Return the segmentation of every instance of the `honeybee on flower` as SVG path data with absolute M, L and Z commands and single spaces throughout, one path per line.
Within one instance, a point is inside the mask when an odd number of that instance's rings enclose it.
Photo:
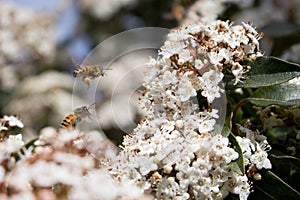
M 77 124 L 83 120 L 87 119 L 91 119 L 92 114 L 91 114 L 89 110 L 93 107 L 95 103 L 94 103 L 89 106 L 90 107 L 84 106 L 80 107 L 75 109 L 72 113 L 66 116 L 62 121 L 60 125 L 60 128 L 63 129 L 71 129 L 71 130 L 75 129 Z

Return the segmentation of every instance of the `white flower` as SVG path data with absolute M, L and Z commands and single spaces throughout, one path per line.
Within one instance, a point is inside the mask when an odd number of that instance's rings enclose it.
M 202 133 L 207 133 L 213 130 L 214 130 L 214 126 L 216 122 L 216 121 L 217 120 L 213 119 L 206 120 L 208 119 L 204 120 L 201 123 L 200 121 L 199 128 L 199 132 Z
M 179 29 L 181 30 L 175 30 L 169 33 L 168 35 L 168 39 L 171 41 L 182 41 L 187 39 L 191 37 L 188 32 L 183 29 Z
M 269 146 L 266 140 L 266 137 L 263 136 L 258 134 L 254 134 L 253 131 L 238 124 L 237 124 L 240 130 L 244 133 L 246 133 L 246 138 L 242 138 L 238 136 L 237 135 L 237 140 L 239 143 L 242 149 L 243 154 L 245 159 L 245 164 L 247 165 L 254 164 L 258 170 L 263 169 L 261 168 L 270 169 L 272 166 L 270 161 L 267 157 L 268 155 L 266 151 L 267 149 L 268 151 Z
M 79 170 L 70 170 L 68 166 L 62 165 L 57 164 L 53 162 L 38 161 L 29 167 L 32 169 L 28 170 L 30 173 L 31 179 L 35 181 L 38 186 L 47 187 L 51 186 L 57 183 L 61 183 L 71 185 L 76 183 L 79 179 L 81 174 Z M 39 176 L 36 175 L 38 174 Z
M 176 76 L 176 70 L 172 71 L 174 72 L 166 71 L 163 76 L 163 80 L 162 80 L 164 84 L 175 84 L 179 81 L 178 80 Z
M 236 85 L 239 81 L 240 83 L 240 79 L 243 78 L 242 75 L 244 73 L 243 68 L 244 67 L 237 62 L 236 62 L 232 64 L 232 70 L 231 68 L 232 72 L 232 73 L 235 77 L 235 80 L 234 85 Z
M 77 137 L 78 137 L 79 133 L 78 130 L 73 130 L 75 131 L 64 131 L 60 132 L 59 136 L 58 134 L 57 143 L 59 146 L 60 142 L 65 143 L 67 143 L 71 141 Z
M 193 162 L 193 167 L 197 168 L 198 170 L 199 168 L 199 174 L 202 176 L 207 176 L 209 171 L 212 167 L 212 163 L 210 162 L 209 161 L 209 157 L 207 156 L 202 156 L 197 159 L 197 160 Z
M 242 23 L 242 24 L 244 27 L 246 31 L 249 31 L 247 32 L 254 34 L 252 35 L 256 35 L 259 33 L 254 29 L 256 28 L 253 28 L 250 24 L 243 22 Z
M 154 158 L 152 157 L 153 158 L 148 158 L 144 156 L 141 156 L 136 158 L 135 162 L 140 164 L 140 166 L 139 170 L 142 176 L 144 176 L 148 174 L 150 172 L 158 169 L 157 163 L 156 165 L 154 162 Z
M 212 103 L 215 98 L 217 98 L 221 97 L 220 91 L 221 91 L 220 87 L 218 85 L 221 80 L 222 80 L 224 75 L 220 72 L 218 72 L 215 70 L 211 70 L 209 71 L 204 73 L 202 77 L 200 77 L 201 82 L 203 83 L 202 88 L 203 91 L 201 92 L 202 96 L 207 97 L 208 102 L 211 103 Z
M 206 63 L 209 61 L 205 60 L 204 61 L 200 59 L 196 59 L 195 62 L 195 68 L 199 70 L 201 69 L 205 66 L 205 62 Z
M 181 60 L 184 62 L 182 64 L 187 61 L 191 61 L 192 60 L 192 56 L 190 55 L 190 51 L 186 49 L 183 49 L 179 54 L 179 60 Z
M 250 161 L 255 164 L 257 169 L 259 170 L 263 168 L 267 169 L 271 169 L 272 167 L 270 160 L 266 157 L 268 156 L 267 153 L 264 151 L 258 151 L 258 152 L 253 154 L 252 156 L 251 154 Z
M 207 54 L 210 60 L 210 61 L 213 65 L 217 65 L 220 64 L 220 63 L 223 59 L 224 58 L 222 54 L 220 53 L 214 52 L 210 52 Z
M 79 155 L 67 153 L 58 152 L 53 155 L 53 160 L 64 165 L 65 166 L 70 166 L 70 168 L 86 170 L 90 170 L 94 168 L 94 161 L 92 156 L 88 157 L 80 157 Z
M 218 85 L 218 84 L 223 78 L 224 74 L 222 74 L 222 73 L 215 70 L 211 70 L 209 71 L 204 73 L 202 77 L 203 83 L 205 83 L 205 86 L 208 87 L 211 85 Z
M 183 76 L 179 83 L 178 88 L 178 93 L 181 101 L 186 101 L 190 99 L 190 97 L 196 96 L 197 94 L 197 93 L 193 86 L 189 80 L 187 76 Z
M 6 127 L 5 127 L 4 123 L 0 122 L 0 132 L 4 130 L 4 131 L 9 129 Z
M 18 126 L 19 128 L 23 128 L 24 126 L 22 122 L 17 118 L 14 116 L 6 116 L 6 114 L 3 118 L 4 120 L 9 122 L 9 126 L 13 127 L 14 126 Z
M 205 87 L 201 93 L 202 96 L 207 97 L 208 102 L 211 103 L 213 102 L 215 98 L 217 98 L 221 97 L 220 90 L 219 86 L 212 86 L 210 87 Z
M 159 55 L 163 55 L 164 58 L 170 58 L 172 55 L 179 54 L 186 48 L 186 44 L 185 44 L 182 42 L 177 42 L 167 41 L 163 44 L 165 45 L 161 48 L 161 53 L 160 51 Z
M 0 183 L 3 183 L 4 182 L 5 174 L 5 170 L 1 165 L 0 168 Z
M 219 52 L 219 54 L 223 57 L 224 61 L 225 64 L 229 63 L 229 62 L 232 58 L 231 57 L 231 53 L 229 49 L 227 48 L 222 48 Z
M 247 200 L 248 197 L 250 193 L 250 186 L 247 181 L 248 181 L 247 175 L 241 176 L 240 175 L 231 173 L 231 175 L 232 177 L 225 183 L 228 188 L 232 193 L 239 194 L 239 198 L 242 200 Z
M 173 121 L 171 121 L 165 120 L 162 125 L 161 128 L 162 133 L 164 133 L 168 134 L 174 130 L 175 126 L 175 122 Z
M 9 137 L 6 142 L 7 142 L 7 152 L 11 153 L 16 152 L 21 149 L 24 145 L 24 142 L 22 140 L 22 135 L 20 134 L 16 135 L 9 135 Z

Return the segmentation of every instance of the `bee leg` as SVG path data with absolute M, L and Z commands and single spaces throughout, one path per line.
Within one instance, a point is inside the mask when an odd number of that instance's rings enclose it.
M 76 120 L 75 120 L 72 125 L 72 126 L 75 130 L 77 124 Z

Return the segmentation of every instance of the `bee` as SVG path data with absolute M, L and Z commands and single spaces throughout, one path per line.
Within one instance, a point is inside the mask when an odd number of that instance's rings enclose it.
M 84 106 L 80 107 L 75 109 L 72 113 L 66 116 L 61 123 L 60 126 L 61 129 L 69 129 L 73 130 L 75 129 L 77 124 L 83 120 L 86 119 L 91 119 L 92 114 L 88 111 L 94 106 L 95 103 L 94 103 L 89 106 L 90 107 Z
M 76 65 L 79 67 L 74 70 L 73 75 L 76 79 L 76 77 L 81 77 L 83 82 L 89 86 L 92 80 L 97 78 L 101 76 L 105 76 L 106 75 L 105 71 L 108 70 L 112 70 L 110 69 L 104 69 L 103 66 L 97 65 L 83 65 L 75 64 L 75 62 L 73 61 L 75 65 Z

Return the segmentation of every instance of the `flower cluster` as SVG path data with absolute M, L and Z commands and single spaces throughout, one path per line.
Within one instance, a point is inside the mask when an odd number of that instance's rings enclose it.
M 15 116 L 8 116 L 6 115 L 2 118 L 0 118 L 0 185 L 1 189 L 0 196 L 2 200 L 2 195 L 3 191 L 2 190 L 5 185 L 6 173 L 12 170 L 14 165 L 15 165 L 16 161 L 15 157 L 17 156 L 19 151 L 23 148 L 25 144 L 23 140 L 22 141 L 22 136 L 21 134 L 15 135 L 8 135 L 16 128 L 23 128 L 24 126 L 22 122 Z
M 244 163 L 246 167 L 248 169 L 247 173 L 248 177 L 252 177 L 256 179 L 258 174 L 256 173 L 257 171 L 262 169 L 262 168 L 266 169 L 270 169 L 271 167 L 271 163 L 269 159 L 266 157 L 268 156 L 267 151 L 269 151 L 271 147 L 270 146 L 267 141 L 265 136 L 261 135 L 256 131 L 253 131 L 247 128 L 240 125 L 238 125 L 239 129 L 246 137 L 242 137 L 238 136 L 236 138 L 239 143 L 242 150 L 244 159 Z
M 215 1 L 207 0 L 198 0 L 187 10 L 186 17 L 183 23 L 191 23 L 199 20 L 199 18 L 200 18 L 206 21 L 213 21 L 217 20 L 220 15 L 225 11 L 226 7 L 226 5 L 231 4 L 235 4 L 236 6 L 244 8 L 244 7 L 248 7 L 252 5 L 254 1 L 252 0 L 213 0 Z
M 103 20 L 107 20 L 108 19 L 123 7 L 127 6 L 131 4 L 135 3 L 135 0 L 103 0 L 99 1 L 93 0 L 80 0 L 79 2 L 84 11 L 85 10 L 86 10 L 91 14 L 98 18 Z
M 202 22 L 173 30 L 168 36 L 167 40 L 162 47 L 157 60 L 151 59 L 148 64 L 150 68 L 146 75 L 144 96 L 141 100 L 142 107 L 146 110 L 146 117 L 131 134 L 125 137 L 123 144 L 123 151 L 118 155 L 117 160 L 111 170 L 111 174 L 119 180 L 132 181 L 145 190 L 149 191 L 158 199 L 178 198 L 183 199 L 223 199 L 231 192 L 239 195 L 241 199 L 246 199 L 250 192 L 250 187 L 247 176 L 235 173 L 229 165 L 239 157 L 238 153 L 231 147 L 227 138 L 213 132 L 216 121 L 221 111 L 214 108 L 213 104 L 216 99 L 220 98 L 224 91 L 220 86 L 225 71 L 229 71 L 235 84 L 241 81 L 243 73 L 249 70 L 249 66 L 242 65 L 241 61 L 248 59 L 256 59 L 260 54 L 258 41 L 261 35 L 248 24 L 234 26 L 228 22 L 216 21 L 211 23 Z M 202 106 L 199 112 L 198 99 L 206 100 L 207 104 Z M 269 166 L 257 167 L 257 169 L 266 168 Z M 253 159 L 252 163 L 259 164 Z
M 102 137 L 99 132 L 91 132 L 85 135 L 77 131 L 58 131 L 51 127 L 47 127 L 42 130 L 40 136 L 36 141 L 32 141 L 25 145 L 21 134 L 14 136 L 2 137 L 0 144 L 0 187 L 1 185 L 0 195 L 1 199 L 93 199 L 97 196 L 97 199 L 148 199 L 142 190 L 131 184 L 126 182 L 119 183 L 112 178 L 106 168 L 109 162 L 115 158 L 117 151 L 116 147 Z M 5 117 L 7 124 L 14 126 L 23 126 L 21 122 L 12 117 Z M 2 129 L 7 126 L 1 125 Z
M 0 2 L 0 64 L 7 63 L 14 61 L 19 61 L 29 56 L 35 58 L 43 58 L 48 60 L 53 58 L 55 51 L 54 30 L 54 26 L 53 21 L 51 17 L 40 13 L 37 13 L 29 9 L 26 9 L 10 3 L 4 2 Z
M 152 59 L 148 64 L 150 68 L 145 79 L 145 85 L 146 91 L 142 100 L 142 107 L 147 109 L 148 114 L 147 118 L 164 117 L 171 121 L 182 120 L 186 123 L 191 123 L 195 120 L 199 129 L 199 123 L 211 131 L 214 124 L 213 118 L 218 118 L 218 110 L 210 109 L 210 112 L 197 112 L 197 103 L 190 101 L 191 97 L 199 97 L 198 93 L 207 100 L 208 104 L 212 104 L 215 99 L 220 97 L 223 91 L 219 84 L 224 76 L 223 71 L 229 72 L 233 79 L 235 84 L 242 81 L 244 73 L 249 70 L 249 66 L 240 64 L 242 60 L 249 59 L 254 59 L 260 55 L 258 39 L 260 38 L 260 34 L 248 24 L 238 25 L 234 26 L 227 21 L 218 21 L 210 23 L 200 22 L 196 24 L 174 30 L 168 35 L 168 39 L 161 48 L 159 60 Z M 200 128 L 199 133 L 207 132 L 205 129 Z M 191 98 L 197 100 L 196 98 Z
M 6 115 L 2 118 L 0 118 L 0 132 L 4 130 L 5 131 L 9 129 L 7 128 L 16 127 L 23 128 L 24 126 L 24 125 L 17 116 L 12 116 L 14 115 L 8 116 Z
M 112 174 L 123 180 L 130 179 L 134 181 L 145 190 L 151 190 L 151 193 L 158 199 L 170 199 L 175 197 L 185 199 L 218 199 L 226 197 L 229 191 L 241 195 L 248 196 L 250 187 L 247 181 L 247 177 L 242 178 L 231 171 L 230 163 L 238 158 L 238 153 L 229 147 L 229 143 L 228 139 L 220 135 L 212 136 L 209 134 L 204 134 L 200 135 L 195 132 L 189 134 L 183 138 L 178 130 L 166 131 L 155 129 L 148 123 L 148 130 L 141 130 L 142 127 L 137 128 L 134 137 L 140 137 L 139 141 L 133 141 L 127 137 L 124 142 L 125 148 L 123 152 L 119 155 L 119 162 L 113 167 Z M 234 187 L 237 185 L 244 190 L 232 190 L 229 182 L 234 182 Z M 151 131 L 157 131 L 150 139 L 145 136 Z

